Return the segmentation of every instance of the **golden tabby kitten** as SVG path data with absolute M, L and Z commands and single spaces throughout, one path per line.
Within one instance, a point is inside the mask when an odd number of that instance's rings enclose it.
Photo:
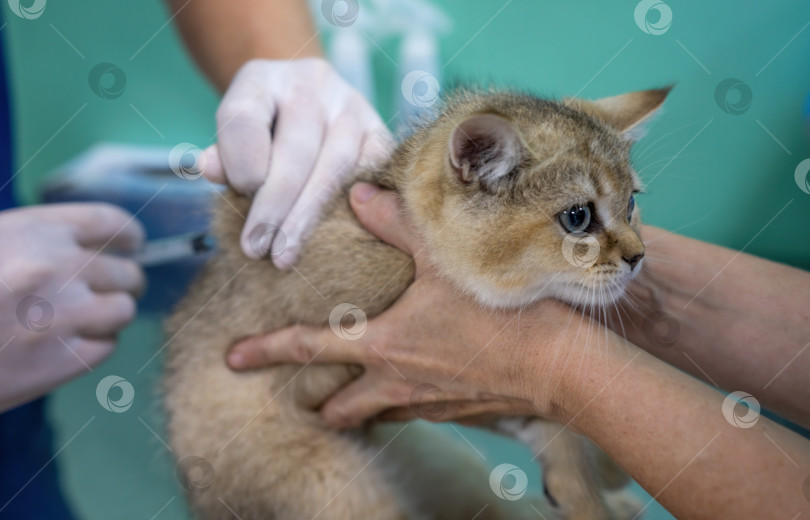
M 165 392 L 171 442 L 195 512 L 205 519 L 239 518 L 243 520 L 470 519 L 561 517 L 587 519 L 632 517 L 639 508 L 626 494 L 607 492 L 625 485 L 626 479 L 599 450 L 560 426 L 536 419 L 503 419 L 499 426 L 540 450 L 548 502 L 528 495 L 516 501 L 501 500 L 490 490 L 489 469 L 462 443 L 449 439 L 434 426 L 420 422 L 339 433 L 326 428 L 314 408 L 357 373 L 359 368 L 339 365 L 280 366 L 251 373 L 234 373 L 224 366 L 224 353 L 238 339 L 297 323 L 325 325 L 336 305 L 349 302 L 372 316 L 386 309 L 410 284 L 414 274 L 411 259 L 363 230 L 350 210 L 344 188 L 324 210 L 322 221 L 304 246 L 294 271 L 280 272 L 269 260 L 249 261 L 240 250 L 239 235 L 251 201 L 230 191 L 217 209 L 213 228 L 221 248 L 169 321 L 170 352 Z M 621 296 L 629 280 L 640 270 L 644 249 L 638 234 L 639 218 L 631 199 L 639 184 L 629 161 L 629 149 L 642 123 L 664 102 L 668 89 L 637 92 L 595 101 L 552 102 L 519 93 L 462 91 L 450 96 L 435 119 L 423 125 L 395 149 L 390 159 L 370 170 L 359 171 L 354 180 L 368 180 L 400 193 L 406 213 L 421 234 L 439 272 L 485 306 L 515 308 L 549 296 L 577 304 L 589 303 L 596 293 L 604 304 Z

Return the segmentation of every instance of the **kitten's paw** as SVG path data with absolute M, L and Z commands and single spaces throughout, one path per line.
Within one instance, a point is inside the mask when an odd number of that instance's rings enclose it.
M 642 503 L 634 494 L 627 490 L 619 491 L 604 491 L 603 496 L 605 504 L 610 512 L 611 520 L 625 520 L 640 519 L 639 513 L 642 509 Z
M 550 506 L 544 496 L 540 493 L 536 493 L 530 492 L 518 500 L 513 502 L 504 501 L 494 502 L 490 502 L 490 506 L 481 511 L 474 519 L 478 520 L 539 520 L 543 519 L 550 520 L 560 520 L 559 516 Z

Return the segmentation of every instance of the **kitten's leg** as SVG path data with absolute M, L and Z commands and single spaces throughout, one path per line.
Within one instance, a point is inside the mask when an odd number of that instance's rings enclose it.
M 591 466 L 594 470 L 602 488 L 608 490 L 615 490 L 623 488 L 629 484 L 631 479 L 601 448 L 590 442 Z
M 601 488 L 604 500 L 613 518 L 617 520 L 629 519 L 635 519 L 642 509 L 642 505 L 638 497 L 626 489 L 631 480 L 629 476 L 600 448 L 589 441 L 591 457 L 591 466 L 595 472 Z
M 399 489 L 398 495 L 408 497 L 410 507 L 420 512 L 420 517 L 438 520 L 535 520 L 556 517 L 540 493 L 528 493 L 514 501 L 499 498 L 490 486 L 491 468 L 481 453 L 477 452 L 463 440 L 439 426 L 423 421 L 413 421 L 408 423 L 384 423 L 375 425 L 371 432 L 369 440 L 373 447 L 388 445 L 381 457 L 385 466 L 395 471 L 396 477 L 392 480 Z
M 620 492 L 611 492 L 609 503 L 602 493 L 603 479 L 612 486 L 617 485 L 620 480 L 616 475 L 617 467 L 604 456 L 595 459 L 592 454 L 592 444 L 586 439 L 567 430 L 561 425 L 540 419 L 527 417 L 502 419 L 498 423 L 498 429 L 511 434 L 530 445 L 539 456 L 543 471 L 544 490 L 550 502 L 560 516 L 568 520 L 617 520 L 631 517 L 639 510 L 630 506 L 634 501 L 630 496 Z M 596 459 L 602 464 L 603 468 L 593 467 Z
M 355 519 L 405 520 L 415 518 L 402 510 L 401 501 L 375 457 L 376 452 L 365 447 L 362 439 L 327 430 L 316 413 L 302 411 L 295 401 L 310 378 L 316 384 L 335 377 L 344 367 L 311 366 L 295 376 L 299 368 L 279 367 L 252 374 L 234 374 L 222 362 L 202 363 L 198 361 L 180 369 L 175 366 L 167 386 L 167 401 L 170 412 L 169 432 L 174 453 L 179 462 L 178 474 L 188 490 L 193 509 L 204 520 L 303 520 L 338 520 Z

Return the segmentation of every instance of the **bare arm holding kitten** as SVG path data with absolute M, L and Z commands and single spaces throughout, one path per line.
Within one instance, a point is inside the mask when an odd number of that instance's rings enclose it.
M 425 382 L 439 387 L 448 404 L 441 420 L 491 414 L 536 414 L 549 417 L 591 438 L 678 518 L 790 518 L 810 508 L 801 491 L 810 470 L 810 448 L 808 441 L 761 416 L 752 428 L 735 428 L 721 413 L 723 396 L 558 302 L 545 300 L 517 315 L 484 310 L 439 279 L 426 263 L 419 240 L 400 219 L 396 196 L 360 184 L 352 192 L 352 205 L 361 222 L 374 234 L 416 257 L 417 280 L 388 311 L 369 321 L 365 335 L 356 341 L 341 340 L 330 330 L 295 327 L 241 343 L 231 350 L 228 362 L 235 368 L 253 368 L 280 362 L 331 362 L 363 364 L 366 373 L 326 401 L 321 414 L 334 426 L 347 427 L 383 412 L 398 419 L 414 415 L 408 408 L 414 387 Z M 684 304 L 706 283 L 691 265 L 700 261 L 707 272 L 716 272 L 734 256 L 734 252 L 646 227 L 651 254 L 667 252 L 685 262 L 670 262 L 655 274 L 679 288 L 662 290 L 662 310 L 678 318 L 682 331 L 671 352 L 688 351 L 697 360 L 696 347 L 713 348 L 716 357 L 700 356 L 701 366 L 730 390 L 749 389 L 766 405 L 807 426 L 810 420 L 803 374 L 809 373 L 808 358 L 799 356 L 764 390 L 755 392 L 759 380 L 749 374 L 766 371 L 768 379 L 802 349 L 800 338 L 807 337 L 808 319 L 802 297 L 810 292 L 808 273 L 742 254 L 727 268 L 728 276 L 744 276 L 750 287 L 741 295 L 739 286 L 720 275 L 683 311 Z M 630 325 L 626 314 L 623 321 L 631 339 L 657 354 L 661 347 Z M 749 322 L 729 326 L 734 316 L 749 316 Z M 596 328 L 590 334 L 580 333 L 577 323 Z M 631 317 L 640 327 L 644 310 Z M 390 365 L 405 376 L 405 382 Z

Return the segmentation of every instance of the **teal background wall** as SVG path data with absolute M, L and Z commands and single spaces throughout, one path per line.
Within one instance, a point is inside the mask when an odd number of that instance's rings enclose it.
M 648 190 L 639 200 L 646 221 L 677 232 L 801 267 L 810 269 L 810 196 L 799 189 L 793 175 L 798 163 L 810 156 L 807 128 L 799 112 L 810 87 L 810 4 L 803 1 L 672 1 L 673 25 L 662 35 L 645 34 L 634 22 L 635 2 L 515 0 L 492 1 L 442 0 L 437 3 L 451 16 L 455 28 L 440 40 L 445 77 L 530 89 L 548 96 L 578 95 L 589 98 L 676 83 L 665 111 L 635 151 L 636 163 Z M 80 0 L 48 3 L 41 17 L 28 21 L 13 14 L 5 1 L 0 6 L 6 24 L 2 30 L 9 62 L 15 120 L 18 193 L 28 202 L 35 201 L 36 187 L 45 173 L 99 141 L 173 146 L 183 141 L 205 146 L 213 134 L 217 97 L 188 60 L 162 4 L 155 0 L 137 2 Z M 50 410 L 59 430 L 57 448 L 64 447 L 58 458 L 71 502 L 84 518 L 185 518 L 187 514 L 164 438 L 158 399 L 159 362 L 138 374 L 138 369 L 162 345 L 159 322 L 143 317 L 126 331 L 118 351 L 108 362 L 56 392 Z M 109 373 L 125 377 L 136 387 L 135 405 L 124 414 L 112 414 L 97 406 L 95 384 Z M 127 75 L 124 93 L 116 99 L 102 99 L 89 88 L 88 73 L 100 61 L 116 64 Z M 737 78 L 751 89 L 752 100 L 746 112 L 735 116 L 722 110 L 715 97 L 717 85 L 727 78 Z M 387 120 L 399 91 L 394 64 L 379 51 L 375 56 L 379 108 Z M 511 461 L 529 471 L 534 486 L 538 473 L 529 469 L 527 453 L 468 432 L 493 464 Z M 397 57 L 397 40 L 378 42 L 388 56 Z M 664 515 L 653 505 L 650 516 Z M 738 101 L 730 91 L 727 102 Z

